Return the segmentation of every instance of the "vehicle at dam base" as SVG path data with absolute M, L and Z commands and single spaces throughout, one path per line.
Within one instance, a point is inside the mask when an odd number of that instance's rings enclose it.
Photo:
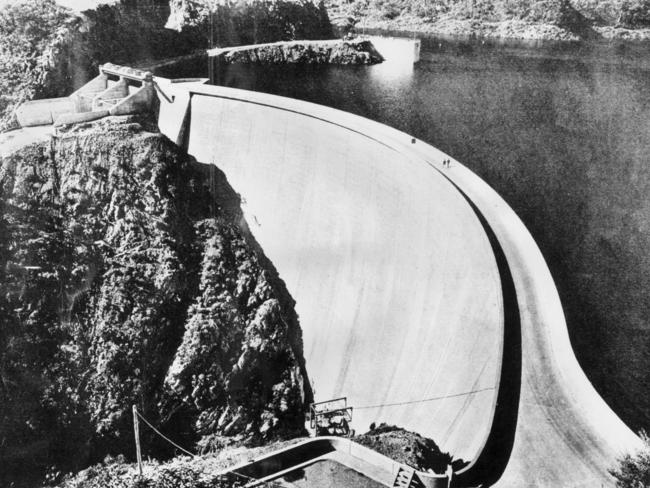
M 354 430 L 350 430 L 349 424 L 352 420 L 353 407 L 347 405 L 347 397 L 340 398 L 316 402 L 310 404 L 307 424 L 309 432 L 316 436 L 329 435 L 341 436 L 345 437 L 354 436 Z

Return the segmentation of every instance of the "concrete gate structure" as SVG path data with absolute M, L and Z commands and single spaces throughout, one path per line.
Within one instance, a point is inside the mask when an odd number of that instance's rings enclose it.
M 95 120 L 111 115 L 124 115 L 147 111 L 152 109 L 155 98 L 154 82 L 152 73 L 113 64 L 107 63 L 99 67 L 99 75 L 69 96 L 58 98 L 28 101 L 20 105 L 16 111 L 16 116 L 21 127 L 29 127 L 53 124 L 55 126 L 67 125 Z

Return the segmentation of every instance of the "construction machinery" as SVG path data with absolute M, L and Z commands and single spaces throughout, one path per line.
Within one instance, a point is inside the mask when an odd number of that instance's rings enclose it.
M 354 431 L 350 429 L 349 424 L 352 419 L 353 407 L 347 405 L 347 397 L 343 397 L 325 401 L 310 403 L 309 420 L 309 424 L 312 431 L 317 436 L 329 435 L 334 436 L 350 437 L 354 435 Z

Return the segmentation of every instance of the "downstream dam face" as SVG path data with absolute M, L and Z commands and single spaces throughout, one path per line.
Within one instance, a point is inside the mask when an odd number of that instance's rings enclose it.
M 456 161 L 443 165 L 448 157 L 429 145 L 383 125 L 344 112 L 286 98 L 207 85 L 198 82 L 176 83 L 157 77 L 160 96 L 160 129 L 199 161 L 218 166 L 241 197 L 247 225 L 294 297 L 302 328 L 306 366 L 316 402 L 345 395 L 354 409 L 352 428 L 364 433 L 372 422 L 394 424 L 433 438 L 441 449 L 469 463 L 455 477 L 458 487 L 495 484 L 502 486 L 585 486 L 614 485 L 607 470 L 615 467 L 618 454 L 639 447 L 639 440 L 597 395 L 575 359 L 555 286 L 539 249 L 511 208 L 477 176 Z

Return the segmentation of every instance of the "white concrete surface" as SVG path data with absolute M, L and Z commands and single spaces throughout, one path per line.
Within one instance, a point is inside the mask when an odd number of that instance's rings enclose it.
M 363 36 L 363 39 L 367 39 L 371 41 L 380 54 L 385 58 L 387 62 L 394 63 L 414 64 L 420 60 L 421 43 L 420 39 L 403 37 L 371 36 Z
M 489 431 L 498 375 L 503 320 L 498 271 L 489 243 L 474 212 L 448 181 L 432 169 L 362 134 L 297 113 L 231 99 L 193 95 L 188 151 L 202 162 L 213 163 L 224 171 L 233 187 L 244 197 L 244 211 L 252 232 L 278 270 L 295 300 L 303 332 L 307 367 L 317 401 L 344 395 L 355 409 L 352 427 L 362 433 L 373 422 L 390 422 L 434 438 L 441 448 L 469 461 L 478 453 Z
M 36 126 L 32 127 L 27 127 L 14 130 L 8 132 L 0 133 L 0 158 L 4 158 L 9 156 L 15 152 L 27 146 L 44 142 L 50 140 L 53 133 L 53 126 Z
M 522 377 L 514 446 L 498 486 L 594 486 L 614 484 L 607 472 L 621 452 L 639 447 L 639 440 L 600 398 L 578 365 L 570 345 L 561 305 L 550 273 L 537 246 L 517 216 L 489 186 L 456 161 L 446 170 L 440 165 L 446 155 L 389 127 L 346 113 L 290 99 L 198 84 L 186 87 L 192 91 L 189 152 L 203 162 L 217 164 L 244 198 L 248 224 L 295 298 L 304 333 L 307 368 L 314 382 L 317 400 L 345 394 L 357 406 L 413 401 L 486 388 L 478 394 L 444 400 L 355 411 L 355 427 L 362 431 L 370 421 L 389 421 L 432 437 L 445 449 L 470 461 L 479 457 L 491 423 L 501 355 L 503 323 L 499 276 L 488 240 L 474 213 L 450 181 L 457 185 L 479 209 L 501 245 L 515 285 L 521 317 Z
M 571 345 L 559 296 L 548 267 L 534 240 L 522 222 L 504 200 L 481 179 L 457 161 L 452 161 L 452 168 L 444 174 L 458 186 L 479 209 L 495 234 L 504 252 L 515 285 L 521 318 L 522 378 L 514 445 L 505 471 L 496 485 L 502 487 L 572 487 L 615 486 L 607 470 L 617 466 L 617 460 L 624 452 L 632 452 L 642 447 L 641 441 L 608 406 L 595 390 L 578 363 Z M 403 133 L 383 126 L 377 128 L 396 149 L 417 155 L 430 164 L 447 155 L 426 144 L 411 146 L 405 143 Z
M 19 123 L 22 127 L 26 127 L 46 125 L 51 125 L 60 116 L 64 114 L 74 112 L 75 108 L 74 101 L 69 97 L 62 97 L 48 99 L 32 100 L 24 102 L 16 109 L 16 117 Z

